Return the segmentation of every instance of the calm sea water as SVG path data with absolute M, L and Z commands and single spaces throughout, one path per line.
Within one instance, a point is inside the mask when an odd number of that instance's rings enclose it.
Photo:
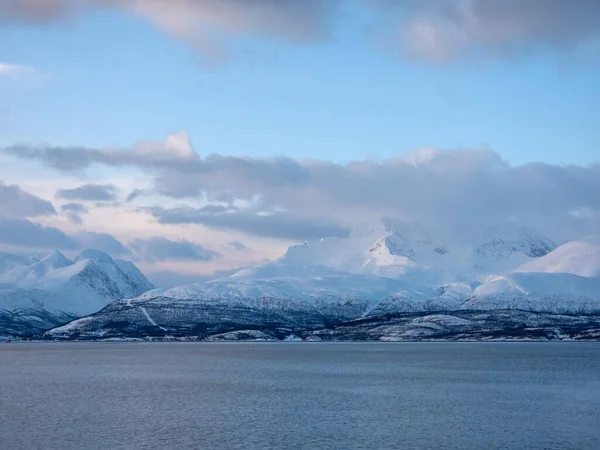
M 321 449 L 397 449 L 600 449 L 600 345 L 577 343 L 416 343 L 412 344 L 326 343 L 233 343 L 225 344 L 171 343 L 123 344 L 76 343 L 70 344 L 4 344 L 0 346 L 0 449 L 22 450 L 45 449 Z

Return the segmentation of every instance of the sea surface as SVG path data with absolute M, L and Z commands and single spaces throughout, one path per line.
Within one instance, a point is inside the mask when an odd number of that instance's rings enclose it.
M 0 344 L 0 450 L 70 449 L 600 449 L 600 345 L 596 343 L 108 343 L 14 344 Z

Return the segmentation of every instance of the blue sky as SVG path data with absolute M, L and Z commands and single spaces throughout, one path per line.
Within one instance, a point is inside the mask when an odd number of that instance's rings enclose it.
M 330 236 L 343 236 L 361 222 L 373 222 L 384 216 L 450 229 L 478 231 L 492 225 L 517 222 L 535 228 L 559 243 L 600 230 L 600 2 L 593 0 L 402 0 L 201 0 L 0 0 L 0 228 L 15 238 L 9 243 L 0 234 L 0 250 L 23 251 L 58 248 L 73 252 L 89 246 L 132 258 L 144 271 L 195 275 L 239 267 L 280 256 L 290 244 Z M 90 192 L 109 192 L 109 201 L 98 201 Z
M 169 133 L 186 130 L 200 155 L 211 153 L 260 156 L 280 155 L 330 159 L 336 161 L 388 157 L 423 147 L 446 148 L 492 148 L 510 161 L 518 164 L 532 161 L 584 164 L 597 160 L 600 152 L 600 58 L 578 58 L 546 50 L 508 58 L 465 59 L 442 65 L 419 61 L 386 52 L 370 39 L 361 17 L 338 19 L 331 30 L 332 39 L 306 45 L 251 37 L 234 41 L 231 59 L 219 64 L 206 64 L 195 48 L 122 11 L 96 11 L 73 21 L 33 26 L 21 23 L 0 29 L 0 58 L 3 62 L 33 67 L 37 75 L 28 80 L 0 79 L 0 146 L 23 142 L 58 145 L 127 146 L 141 139 L 159 139 Z

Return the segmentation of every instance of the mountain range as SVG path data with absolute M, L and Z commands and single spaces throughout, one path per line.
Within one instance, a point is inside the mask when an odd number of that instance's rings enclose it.
M 446 237 L 432 234 L 420 225 L 386 219 L 371 225 L 355 229 L 348 238 L 329 238 L 292 246 L 280 259 L 238 271 L 229 276 L 167 289 L 153 289 L 133 264 L 115 260 L 99 252 L 87 251 L 71 262 L 56 252 L 42 258 L 2 256 L 0 282 L 8 286 L 0 296 L 0 305 L 8 304 L 13 318 L 35 316 L 40 322 L 36 332 L 75 317 L 84 317 L 41 334 L 45 339 L 134 339 L 151 338 L 200 339 L 283 339 L 295 336 L 304 339 L 376 339 L 391 340 L 433 338 L 477 339 L 510 337 L 600 339 L 600 240 L 592 237 L 557 246 L 552 240 L 530 229 L 515 225 L 492 228 L 462 236 L 458 232 Z
M 28 336 L 36 334 L 79 317 L 96 312 L 115 300 L 137 296 L 154 288 L 132 262 L 115 260 L 105 253 L 87 249 L 71 261 L 58 251 L 39 255 L 16 255 L 0 252 L 0 335 Z

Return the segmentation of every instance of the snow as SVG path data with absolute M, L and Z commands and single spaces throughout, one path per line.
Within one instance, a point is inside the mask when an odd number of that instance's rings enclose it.
M 568 242 L 542 257 L 530 261 L 516 268 L 513 272 L 565 273 L 588 277 L 600 277 L 600 238 L 586 238 L 588 239 Z
M 567 243 L 557 248 L 551 240 L 532 230 L 517 226 L 505 225 L 469 235 L 448 233 L 444 236 L 434 234 L 418 224 L 386 219 L 354 230 L 348 238 L 328 238 L 291 246 L 282 258 L 238 271 L 231 276 L 165 289 L 154 289 L 133 263 L 114 259 L 102 252 L 87 249 L 72 262 L 58 252 L 41 255 L 20 256 L 0 253 L 0 309 L 25 315 L 32 310 L 64 312 L 78 317 L 94 313 L 116 300 L 129 299 L 122 306 L 138 308 L 147 322 L 165 331 L 169 319 L 159 314 L 159 308 L 182 302 L 189 306 L 241 307 L 269 312 L 306 313 L 347 320 L 401 312 L 432 312 L 463 310 L 517 309 L 565 313 L 600 311 L 600 240 L 590 238 Z M 442 327 L 466 325 L 458 319 L 441 313 L 419 319 L 418 334 Z M 158 325 L 152 316 L 156 317 L 164 326 Z
M 453 326 L 467 326 L 471 324 L 471 321 L 469 320 L 454 316 L 439 314 L 432 315 L 428 315 L 420 318 L 415 319 L 410 323 L 413 324 L 424 325 L 433 323 L 444 327 Z
M 527 268 L 546 261 L 564 259 L 564 248 L 570 249 L 571 261 L 586 260 L 585 264 L 571 264 L 572 272 L 597 276 L 596 253 L 588 251 L 592 247 L 571 243 L 557 249 L 551 240 L 530 229 L 510 224 L 487 229 L 478 235 L 453 239 L 435 236 L 420 225 L 386 219 L 353 231 L 348 238 L 327 238 L 292 246 L 277 260 L 241 270 L 233 275 L 200 283 L 147 292 L 139 298 L 147 300 L 162 297 L 168 299 L 248 306 L 267 305 L 283 308 L 317 308 L 338 307 L 349 301 L 361 309 L 363 316 L 388 312 L 500 308 L 507 307 L 554 311 L 600 311 L 600 282 L 572 274 L 548 273 L 552 270 L 537 270 L 525 275 Z
M 513 273 L 515 274 L 493 276 L 473 290 L 473 294 L 463 305 L 468 308 L 481 309 L 493 309 L 514 308 L 534 311 L 561 312 L 600 312 L 600 278 L 587 278 L 571 274 L 555 273 Z
M 74 261 L 78 261 L 88 259 L 96 262 L 97 263 L 113 264 L 114 262 L 111 256 L 102 251 L 87 249 L 82 252 Z
M 590 275 L 597 275 L 597 253 L 590 252 L 590 245 L 568 244 L 557 249 L 551 240 L 530 229 L 514 225 L 487 229 L 469 240 L 463 236 L 452 239 L 435 236 L 419 225 L 386 219 L 353 231 L 348 238 L 323 239 L 292 246 L 280 259 L 241 270 L 231 276 L 194 284 L 149 291 L 141 296 L 140 301 L 159 298 L 215 304 L 295 309 L 340 307 L 350 301 L 365 316 L 390 312 L 501 308 L 505 307 L 554 311 L 600 311 L 600 282 L 571 274 L 552 273 L 548 270 L 538 270 L 529 274 L 517 272 L 545 261 L 564 260 L 564 249 L 570 249 L 571 261 L 586 260 L 585 264 L 576 265 L 572 271 Z
M 37 281 L 53 271 L 68 266 L 73 263 L 58 251 L 54 251 L 40 258 L 33 257 L 29 258 L 20 257 L 11 254 L 12 258 L 7 257 L 6 260 L 10 260 L 14 263 L 10 266 L 6 265 L 7 270 L 0 273 L 0 282 L 5 283 L 14 283 L 21 286 Z
M 146 309 L 144 307 L 140 306 L 138 306 L 138 307 L 144 315 L 149 322 L 153 325 L 157 327 L 166 332 L 167 330 L 161 326 L 156 323 L 148 313 Z
M 56 250 L 44 255 L 31 255 L 23 256 L 0 253 L 0 308 L 7 311 L 46 310 L 54 313 L 59 312 L 82 316 L 96 312 L 111 302 L 120 298 L 137 296 L 152 286 L 135 267 L 128 267 L 128 273 L 135 275 L 133 280 L 106 254 L 98 251 L 86 250 L 72 262 Z

